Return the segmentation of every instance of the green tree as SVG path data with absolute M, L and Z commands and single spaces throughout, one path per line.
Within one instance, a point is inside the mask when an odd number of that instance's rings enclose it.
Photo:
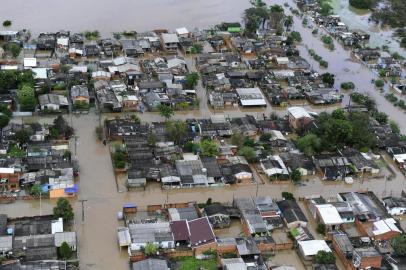
M 393 133 L 398 134 L 400 133 L 400 129 L 397 123 L 393 121 L 390 121 L 390 127 Z
M 382 112 L 375 111 L 372 115 L 381 125 L 386 124 L 387 124 L 388 120 L 388 115 L 386 113 Z
M 17 94 L 18 100 L 21 106 L 21 109 L 24 111 L 34 111 L 37 104 L 37 102 L 34 91 L 33 87 L 27 84 L 24 84 L 20 90 L 18 90 Z
M 320 150 L 321 146 L 321 141 L 319 137 L 317 135 L 313 134 L 308 134 L 303 137 L 299 138 L 297 141 L 297 146 L 299 150 L 300 150 L 308 156 L 312 156 L 318 152 Z
M 372 0 L 350 0 L 349 3 L 352 6 L 359 9 L 369 9 L 373 7 L 374 3 L 374 1 Z
M 331 14 L 333 10 L 333 7 L 327 2 L 322 2 L 320 5 L 320 14 L 324 16 L 332 15 Z
M 196 43 L 192 45 L 191 49 L 191 53 L 193 54 L 197 54 L 202 53 L 203 49 L 203 45 L 199 43 Z
M 185 87 L 189 89 L 194 89 L 197 84 L 199 77 L 198 73 L 194 72 L 192 72 L 187 75 L 185 79 Z
M 289 31 L 292 26 L 294 21 L 293 22 L 293 17 L 290 15 L 286 17 L 285 22 L 286 23 L 284 23 L 287 30 Z
M 67 260 L 71 258 L 73 253 L 73 252 L 71 248 L 68 244 L 67 242 L 63 242 L 59 248 L 58 250 L 58 254 L 61 260 Z
M 318 223 L 316 229 L 317 233 L 324 235 L 326 231 L 326 227 L 325 224 L 321 223 Z
M 158 249 L 157 245 L 156 245 L 153 243 L 147 243 L 144 248 L 144 251 L 145 255 L 149 256 L 154 255 L 156 254 Z
M 301 42 L 302 40 L 302 38 L 299 32 L 295 31 L 293 31 L 290 33 L 290 37 L 293 38 L 291 39 L 297 42 Z
M 63 198 L 59 198 L 56 205 L 53 209 L 53 212 L 54 218 L 63 218 L 64 222 L 69 222 L 73 220 L 74 216 L 73 209 L 71 205 L 67 199 Z
M 30 141 L 30 137 L 32 134 L 31 130 L 29 129 L 24 128 L 22 129 L 17 131 L 13 137 L 14 137 L 14 141 L 15 140 L 20 144 L 25 144 L 29 142 Z
M 197 153 L 200 149 L 200 145 L 195 143 L 191 141 L 190 141 L 186 143 L 184 147 L 186 149 L 184 150 L 188 152 Z
M 8 115 L 1 114 L 0 117 L 0 129 L 2 129 L 8 125 L 10 121 L 10 117 L 6 116 Z
M 384 85 L 385 84 L 383 80 L 379 79 L 377 80 L 375 80 L 375 86 L 379 88 L 382 88 Z
M 49 137 L 52 139 L 69 139 L 74 133 L 74 129 L 68 125 L 67 121 L 60 115 L 58 117 L 54 119 L 53 124 L 50 128 L 50 132 Z
M 167 120 L 169 120 L 174 114 L 174 110 L 171 106 L 160 104 L 158 107 L 159 114 Z
M 6 20 L 4 21 L 3 22 L 3 27 L 10 27 L 12 25 L 12 21 L 10 20 Z
M 200 143 L 201 155 L 203 156 L 207 156 L 211 157 L 216 156 L 219 154 L 219 149 L 217 144 L 213 140 L 205 139 L 207 140 L 202 140 Z
M 322 250 L 318 252 L 315 257 L 315 262 L 318 264 L 335 264 L 335 257 L 333 253 L 331 252 L 327 252 L 323 250 Z
M 245 136 L 241 133 L 237 132 L 233 134 L 230 139 L 231 144 L 238 147 L 239 148 L 243 146 L 245 140 Z
M 321 75 L 322 79 L 323 83 L 324 83 L 330 86 L 333 86 L 335 81 L 335 77 L 334 74 L 328 73 L 324 73 Z
M 166 134 L 168 138 L 176 144 L 180 144 L 184 141 L 187 134 L 187 124 L 183 121 L 167 121 L 166 126 Z
M 352 82 L 345 82 L 341 83 L 341 88 L 345 90 L 351 90 L 355 88 L 355 84 Z
M 13 43 L 9 45 L 8 49 L 11 53 L 14 58 L 16 58 L 20 55 L 21 49 L 22 48 L 18 45 L 14 43 Z
M 301 176 L 302 178 L 301 172 L 297 169 L 296 169 L 292 171 L 290 175 L 290 177 L 292 181 L 292 182 L 297 183 L 301 181 Z
M 287 200 L 294 201 L 296 200 L 293 194 L 289 192 L 282 192 L 282 194 L 281 194 L 283 199 Z
M 406 256 L 406 234 L 402 234 L 395 237 L 391 240 L 391 244 L 393 248 L 396 255 L 401 256 Z
M 35 196 L 39 196 L 41 193 L 41 186 L 38 184 L 34 184 L 31 188 L 30 192 L 31 194 L 31 195 Z
M 238 150 L 238 155 L 243 156 L 245 157 L 248 162 L 253 163 L 258 161 L 257 155 L 255 149 L 253 147 L 247 146 L 245 146 Z

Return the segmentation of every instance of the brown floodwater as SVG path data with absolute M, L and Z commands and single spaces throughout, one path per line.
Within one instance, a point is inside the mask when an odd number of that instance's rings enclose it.
M 240 21 L 243 10 L 249 6 L 248 0 L 163 0 L 119 0 L 113 1 L 83 0 L 72 0 L 68 2 L 61 0 L 1 0 L 0 17 L 4 20 L 8 19 L 13 21 L 12 29 L 29 29 L 35 34 L 47 31 L 69 30 L 78 32 L 90 30 L 98 30 L 103 35 L 108 35 L 112 33 L 126 30 L 145 31 L 156 29 L 174 29 L 180 27 L 209 27 L 224 21 Z
M 151 204 L 192 201 L 205 202 L 209 196 L 216 201 L 229 202 L 235 197 L 245 197 L 259 195 L 269 195 L 280 199 L 282 190 L 293 192 L 297 197 L 319 194 L 327 198 L 335 198 L 337 193 L 343 191 L 372 190 L 380 197 L 386 195 L 399 195 L 406 186 L 405 178 L 395 169 L 396 175 L 390 182 L 382 178 L 376 179 L 356 180 L 352 186 L 341 182 L 335 183 L 323 183 L 315 178 L 305 181 L 303 186 L 295 186 L 289 183 L 269 183 L 258 185 L 233 186 L 221 188 L 184 189 L 164 191 L 156 184 L 150 185 L 143 191 L 124 192 L 122 188 L 118 193 L 107 146 L 96 141 L 94 130 L 100 118 L 92 112 L 87 115 L 69 118 L 75 128 L 78 138 L 76 154 L 81 168 L 78 199 L 86 199 L 85 208 L 85 221 L 81 222 L 81 204 L 76 200 L 72 200 L 76 218 L 75 227 L 78 235 L 81 269 L 128 269 L 128 257 L 124 249 L 120 252 L 117 244 L 116 229 L 120 224 L 117 218 L 117 213 L 125 202 L 133 202 L 142 207 Z M 13 20 L 15 29 L 26 27 L 34 30 L 34 32 L 67 29 L 78 31 L 89 29 L 98 29 L 105 34 L 124 29 L 144 30 L 161 27 L 172 28 L 185 25 L 204 26 L 227 20 L 238 20 L 244 8 L 248 5 L 248 1 L 223 0 L 195 1 L 167 0 L 163 6 L 163 0 L 141 1 L 119 1 L 100 4 L 99 1 L 81 1 L 73 0 L 63 11 L 59 11 L 60 1 L 38 0 L 27 1 L 19 0 L 3 0 L 0 12 L 0 17 Z M 353 81 L 359 91 L 367 92 L 376 99 L 379 109 L 389 114 L 400 126 L 403 132 L 406 132 L 405 114 L 390 104 L 375 90 L 369 81 L 376 76 L 359 63 L 352 61 L 349 53 L 336 44 L 336 50 L 331 52 L 323 46 L 319 38 L 313 36 L 310 29 L 303 27 L 299 19 L 295 17 L 295 28 L 302 33 L 303 42 L 313 49 L 330 63 L 329 71 L 337 74 L 337 88 L 342 81 Z M 21 201 L 7 205 L 0 205 L 0 212 L 16 217 L 51 213 L 56 200 L 43 200 L 41 201 Z M 178 119 L 206 117 L 213 113 L 203 102 L 198 111 L 183 113 L 176 113 Z M 250 110 L 237 109 L 217 112 L 235 116 L 247 113 L 261 117 L 263 110 Z M 163 120 L 158 114 L 146 113 L 140 116 L 142 120 L 149 121 Z M 311 60 L 304 46 L 299 46 L 301 53 L 318 71 L 318 64 Z M 280 253 L 274 259 L 282 263 L 289 261 L 292 255 Z M 334 107 L 314 107 L 305 105 L 309 110 L 318 111 L 330 110 Z M 275 111 L 282 116 L 287 112 L 283 109 L 273 109 L 269 105 L 265 112 Z M 50 118 L 42 118 L 42 122 L 51 122 Z M 142 10 L 142 18 L 139 17 L 137 10 Z M 203 92 L 198 93 L 204 98 Z

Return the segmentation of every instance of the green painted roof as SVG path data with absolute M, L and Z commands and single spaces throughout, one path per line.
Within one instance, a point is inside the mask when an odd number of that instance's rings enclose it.
M 236 33 L 241 32 L 241 27 L 229 27 L 228 26 L 227 31 L 231 33 Z

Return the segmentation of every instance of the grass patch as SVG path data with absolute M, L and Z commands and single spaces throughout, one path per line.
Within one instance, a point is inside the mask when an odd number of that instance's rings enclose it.
M 178 259 L 178 264 L 179 266 L 175 269 L 180 270 L 197 270 L 201 269 L 212 270 L 217 270 L 217 264 L 215 259 L 204 260 L 200 260 L 193 257 L 182 257 Z

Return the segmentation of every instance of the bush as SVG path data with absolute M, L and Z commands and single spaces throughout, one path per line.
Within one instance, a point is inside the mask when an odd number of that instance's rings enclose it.
M 372 8 L 373 4 L 373 1 L 371 0 L 349 0 L 349 4 L 354 7 L 360 9 L 368 9 Z
M 320 223 L 318 224 L 316 229 L 317 233 L 322 234 L 324 235 L 326 230 L 326 226 L 324 224 Z
M 12 21 L 10 20 L 7 20 L 3 21 L 3 26 L 6 27 L 10 27 L 12 25 Z
M 68 222 L 72 220 L 73 220 L 74 216 L 73 209 L 71 205 L 67 199 L 63 198 L 59 198 L 56 205 L 53 210 L 54 218 L 63 218 L 64 222 Z
M 281 194 L 284 199 L 287 200 L 294 201 L 296 200 L 293 194 L 289 192 L 282 192 L 282 194 Z
M 331 252 L 327 252 L 322 250 L 317 253 L 315 257 L 315 262 L 318 264 L 335 264 L 335 257 L 333 253 Z
M 396 255 L 401 256 L 406 256 L 406 234 L 402 234 L 400 235 L 395 237 L 391 240 L 391 244 L 393 248 Z
M 381 88 L 383 87 L 385 83 L 383 82 L 385 81 L 378 79 L 380 80 L 375 80 L 375 86 Z
M 59 248 L 58 250 L 58 254 L 60 258 L 60 259 L 65 260 L 71 259 L 73 252 L 69 245 L 65 242 L 63 242 Z
M 295 31 L 292 31 L 290 35 L 290 36 L 292 39 L 293 40 L 297 42 L 301 42 L 302 40 L 302 38 L 299 32 Z
M 355 84 L 352 82 L 344 82 L 341 84 L 341 88 L 345 90 L 351 90 L 355 88 Z

